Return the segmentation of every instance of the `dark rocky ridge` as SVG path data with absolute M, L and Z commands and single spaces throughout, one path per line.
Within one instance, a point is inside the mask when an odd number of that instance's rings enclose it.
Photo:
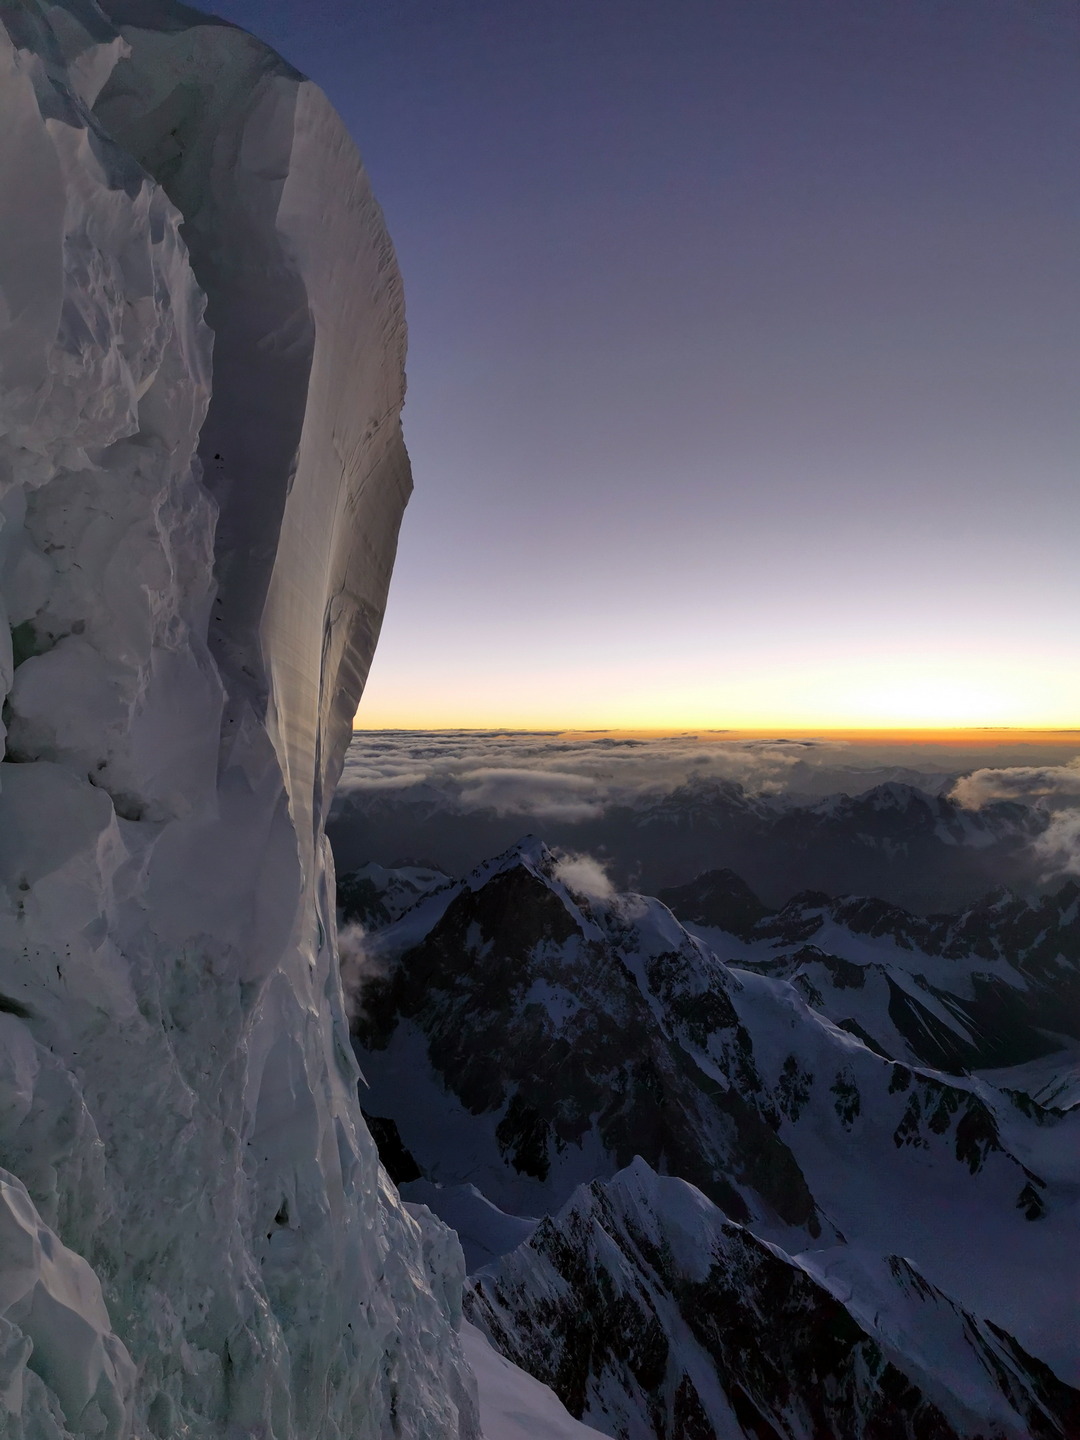
M 530 864 L 510 862 L 477 889 L 461 888 L 428 934 L 401 957 L 390 973 L 369 982 L 355 1032 L 362 1053 L 384 1049 L 401 1019 L 414 1021 L 426 1037 L 430 1063 L 444 1085 L 474 1114 L 501 1112 L 495 1136 L 507 1163 L 517 1172 L 546 1181 L 556 1156 L 594 1132 L 616 1170 L 641 1153 L 658 1167 L 692 1180 L 738 1218 L 750 1217 L 743 1189 L 754 1191 L 784 1222 L 820 1233 L 812 1199 L 797 1164 L 758 1107 L 743 1097 L 762 1088 L 749 1059 L 751 1045 L 725 992 L 726 977 L 719 966 L 705 989 L 691 970 L 709 962 L 697 953 L 664 952 L 648 960 L 648 990 L 643 994 L 615 940 L 589 922 Z M 680 1030 L 700 1047 L 716 1037 L 744 1087 L 720 1085 L 680 1042 Z M 564 989 L 575 998 L 573 1011 L 561 1021 L 527 994 L 537 984 Z M 648 999 L 649 992 L 665 1001 L 672 1024 L 658 1027 Z
M 901 1018 L 925 1049 L 959 1037 L 927 1010 L 937 1029 L 919 1024 L 911 989 L 937 1004 L 933 986 L 898 971 L 906 989 L 881 965 L 855 962 L 802 942 L 789 954 L 765 944 L 760 960 L 740 958 L 733 970 L 681 928 L 662 906 L 638 898 L 601 904 L 566 891 L 551 853 L 531 840 L 477 872 L 469 882 L 429 896 L 374 939 L 377 971 L 364 988 L 354 1034 L 362 1066 L 374 1086 L 373 1097 L 401 1126 L 403 1139 L 428 1179 L 438 1136 L 425 1137 L 399 1086 L 409 1072 L 395 1070 L 397 1046 L 419 1045 L 432 1077 L 479 1122 L 468 1133 L 492 1132 L 485 1149 L 497 1185 L 519 1176 L 515 1195 L 542 1191 L 543 1203 L 562 1203 L 579 1176 L 572 1165 L 590 1146 L 596 1173 L 611 1173 L 639 1154 L 660 1171 L 690 1180 L 740 1222 L 769 1215 L 814 1237 L 821 1223 L 793 1146 L 804 1116 L 824 1106 L 839 1146 L 862 1127 L 867 1106 L 895 1149 L 942 1150 L 977 1175 L 995 1153 L 1013 1167 L 1015 1194 L 1042 1180 L 1013 1159 L 994 1110 L 970 1083 L 925 1070 L 892 1022 L 900 998 L 908 1005 Z M 795 906 L 794 934 L 824 923 L 820 898 Z M 769 978 L 762 992 L 746 989 L 754 969 Z M 828 1016 L 836 1029 L 808 1023 L 815 1013 Z M 943 997 L 960 1013 L 962 1004 L 942 990 Z M 860 1042 L 845 1049 L 844 1033 Z M 1010 1115 L 1017 1103 L 1001 1098 Z
M 557 1217 L 545 1219 L 525 1245 L 472 1282 L 467 1311 L 505 1353 L 552 1387 L 574 1415 L 612 1436 L 654 1435 L 659 1440 L 706 1440 L 738 1430 L 756 1440 L 809 1436 L 862 1440 L 960 1440 L 977 1436 L 1037 1440 L 1067 1440 L 1080 1426 L 1080 1396 L 999 1329 L 965 1312 L 897 1255 L 885 1260 L 884 1325 L 868 1325 L 797 1261 L 728 1220 L 676 1182 L 660 1180 L 640 1161 L 613 1180 L 584 1187 Z M 930 1362 L 904 1354 L 888 1341 L 890 1311 L 918 1324 L 921 1310 L 933 1312 L 940 1351 Z M 694 1225 L 695 1255 L 688 1257 L 687 1230 Z
M 472 1297 L 473 1315 L 507 1355 L 554 1388 L 591 1425 L 626 1440 L 724 1435 L 1034 1440 L 1069 1437 L 1076 1397 L 1045 1363 L 1055 1352 L 1053 1321 L 1031 1323 L 1022 1300 L 1068 1233 L 1074 1166 L 1064 1157 L 1073 1116 L 1017 1088 L 984 1083 L 927 1061 L 961 1042 L 993 1052 L 1007 999 L 1069 983 L 1075 886 L 1034 905 L 997 895 L 965 914 L 924 919 L 879 902 L 806 893 L 776 912 L 730 872 L 668 897 L 732 926 L 695 939 L 662 904 L 638 896 L 586 895 L 567 887 L 560 860 L 531 839 L 454 885 L 429 871 L 411 908 L 370 936 L 374 976 L 363 988 L 355 1040 L 374 1110 L 395 1120 L 393 1165 L 405 1146 L 424 1176 L 424 1201 L 439 1209 L 440 1184 L 459 1198 L 471 1183 L 506 1211 L 548 1217 L 516 1252 L 488 1244 Z M 689 1181 L 723 1238 L 712 1265 L 673 1261 L 679 1227 L 651 1226 L 661 1188 Z M 1003 999 L 978 1033 L 972 1029 L 973 979 L 981 974 Z M 614 1198 L 630 1164 L 653 1198 L 629 1207 Z M 1010 1279 L 983 1287 L 966 1254 Z M 404 894 L 404 880 L 383 874 L 381 896 Z M 932 1361 L 944 1327 L 950 1336 L 947 1360 Z M 821 1278 L 838 1266 L 846 1278 L 838 1287 Z

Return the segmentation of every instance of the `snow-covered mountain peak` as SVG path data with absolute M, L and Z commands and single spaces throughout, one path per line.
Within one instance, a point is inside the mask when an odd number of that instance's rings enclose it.
M 991 1417 L 1002 1435 L 1055 1435 L 1076 1399 L 1054 1377 L 1074 1374 L 1060 1331 L 1062 1287 L 1047 1286 L 1036 1304 L 1024 1278 L 1060 1255 L 1074 1217 L 1074 1114 L 1054 1098 L 1071 1093 L 1069 1040 L 1042 1029 L 1043 1012 L 1060 1009 L 1069 967 L 1022 968 L 1053 942 L 1047 924 L 1034 951 L 1004 953 L 1034 915 L 1067 914 L 1071 896 L 993 906 L 994 958 L 982 959 L 969 942 L 947 954 L 969 923 L 963 914 L 926 920 L 875 900 L 810 894 L 772 913 L 734 875 L 713 875 L 666 898 L 741 916 L 739 932 L 683 926 L 670 906 L 641 896 L 615 896 L 584 910 L 554 877 L 558 856 L 528 848 L 506 854 L 456 889 L 449 905 L 438 895 L 372 938 L 384 965 L 355 1034 L 373 1112 L 388 1117 L 435 1210 L 462 1217 L 476 1265 L 472 1314 L 505 1352 L 555 1388 L 572 1410 L 606 1433 L 652 1436 L 725 1433 L 756 1433 L 775 1378 L 746 1411 L 723 1378 L 758 1360 L 765 1334 L 732 1357 L 689 1342 L 682 1286 L 702 1284 L 702 1255 L 743 1255 L 722 1300 L 752 1333 L 763 1303 L 746 1281 L 745 1256 L 833 1316 L 880 1357 L 898 1373 L 868 1405 L 886 1413 L 905 1384 L 942 1434 L 980 1435 Z M 646 1383 L 611 1338 L 610 1285 L 634 1311 L 632 1353 L 660 1353 L 662 1331 L 674 1369 Z M 777 1434 L 803 1434 L 789 1417 L 824 1381 L 801 1370 Z M 979 1388 L 973 1377 L 1005 1365 L 1016 1379 Z M 511 1256 L 514 1225 L 527 1223 L 529 1239 Z M 692 1422 L 691 1384 L 708 1419 Z M 463 1198 L 474 1185 L 496 1213 Z M 852 1413 L 834 1433 L 862 1434 Z M 674 1273 L 657 1255 L 682 1255 Z M 588 1340 L 575 1317 L 590 1312 Z
M 518 867 L 546 883 L 550 880 L 557 858 L 545 843 L 533 835 L 526 835 L 499 855 L 477 866 L 465 879 L 465 884 L 474 892 L 480 890 L 495 874 L 504 874 Z
M 751 793 L 738 781 L 702 777 L 690 779 L 663 795 L 643 795 L 635 807 L 639 821 L 647 819 L 651 823 L 666 820 L 678 826 L 706 825 L 713 826 L 726 824 L 731 813 L 757 817 L 768 813 L 771 808 L 765 798 Z

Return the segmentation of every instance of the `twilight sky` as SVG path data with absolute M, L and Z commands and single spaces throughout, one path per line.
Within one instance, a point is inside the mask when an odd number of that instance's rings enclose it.
M 211 8 L 259 33 L 326 89 L 357 139 L 389 222 L 404 276 L 411 339 L 405 429 L 416 475 L 385 626 L 358 722 L 362 727 L 523 726 L 1078 725 L 1080 718 L 1080 226 L 1074 158 L 1080 149 L 1080 18 L 1072 0 L 250 0 L 219 0 Z

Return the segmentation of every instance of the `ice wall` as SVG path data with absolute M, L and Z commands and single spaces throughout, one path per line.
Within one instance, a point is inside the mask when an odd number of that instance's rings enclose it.
M 251 36 L 167 0 L 49 3 L 0 6 L 0 687 L 8 743 L 0 778 L 0 1426 L 3 1436 L 465 1437 L 476 1433 L 475 1406 L 455 1334 L 460 1285 L 452 1242 L 423 1237 L 386 1182 L 361 1119 L 335 958 L 331 863 L 321 827 L 377 634 L 409 475 L 398 418 L 403 392 L 404 321 L 394 255 L 355 150 L 322 94 Z

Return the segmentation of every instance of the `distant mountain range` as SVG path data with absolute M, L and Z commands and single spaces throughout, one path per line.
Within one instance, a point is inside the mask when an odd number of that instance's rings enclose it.
M 660 898 L 699 936 L 718 945 L 726 955 L 742 948 L 741 966 L 793 982 L 810 1004 L 880 1054 L 958 1074 L 983 1067 L 1019 1064 L 1057 1051 L 1067 1038 L 1080 1039 L 1080 884 L 1072 881 L 1030 903 L 999 889 L 961 912 L 917 916 L 884 901 L 858 897 L 834 900 L 821 893 L 802 892 L 777 911 L 764 906 L 734 871 L 717 871 L 660 893 Z
M 327 828 L 341 869 L 349 871 L 372 861 L 388 866 L 420 863 L 459 877 L 509 845 L 528 827 L 549 845 L 601 856 L 617 885 L 654 893 L 713 869 L 733 868 L 771 905 L 780 905 L 801 889 L 874 895 L 921 913 L 967 905 L 998 884 L 1027 893 L 1038 888 L 1042 867 L 1030 845 L 1047 824 L 1046 813 L 1014 802 L 997 802 L 977 811 L 966 810 L 945 796 L 891 780 L 855 796 L 837 795 L 807 803 L 754 795 L 733 781 L 690 781 L 667 793 L 609 807 L 588 820 L 539 819 L 459 807 L 448 794 L 426 785 L 400 791 L 344 790 L 337 800 Z
M 1080 1432 L 1080 1371 L 1075 1350 L 1076 1200 L 1080 1185 L 1079 887 L 1072 883 L 1034 903 L 999 893 L 961 911 L 924 917 L 885 902 L 805 893 L 776 909 L 731 871 L 706 874 L 657 898 L 575 891 L 558 856 L 531 837 L 459 880 L 422 866 L 394 872 L 373 865 L 341 877 L 342 923 L 360 927 L 353 1036 L 366 1083 L 361 1095 L 386 1163 L 409 1201 L 426 1203 L 460 1232 L 471 1269 L 466 1310 L 501 1352 L 554 1389 L 573 1414 L 604 1434 L 635 1440 L 705 1440 L 715 1437 L 1072 1437 Z M 923 800 L 886 792 L 801 812 L 829 817 L 922 813 Z

